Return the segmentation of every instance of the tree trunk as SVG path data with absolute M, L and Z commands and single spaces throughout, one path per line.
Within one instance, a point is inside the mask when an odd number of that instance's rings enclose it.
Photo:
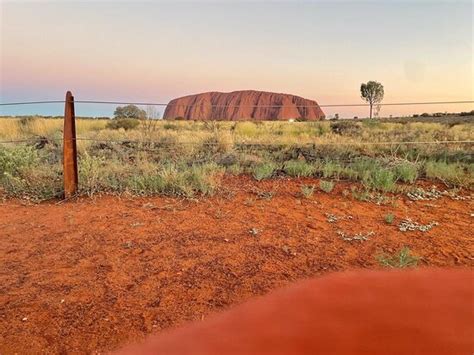
M 374 104 L 370 103 L 370 119 L 372 119 L 372 113 L 373 105 Z

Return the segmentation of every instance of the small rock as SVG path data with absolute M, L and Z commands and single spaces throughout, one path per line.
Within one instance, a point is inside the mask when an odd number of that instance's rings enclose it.
M 21 320 L 23 321 L 27 321 L 28 319 L 29 318 L 25 317 Z

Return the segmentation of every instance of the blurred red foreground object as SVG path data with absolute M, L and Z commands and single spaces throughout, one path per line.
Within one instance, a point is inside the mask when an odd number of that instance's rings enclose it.
M 474 350 L 474 311 L 473 272 L 466 269 L 443 270 L 439 269 L 420 269 L 408 271 L 367 271 L 339 273 L 298 283 L 288 288 L 274 292 L 198 323 L 194 323 L 182 328 L 152 336 L 143 344 L 125 348 L 120 354 L 283 354 L 472 354 Z

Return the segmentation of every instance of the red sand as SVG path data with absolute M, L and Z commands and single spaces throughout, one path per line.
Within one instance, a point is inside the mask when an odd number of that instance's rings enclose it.
M 150 333 L 181 324 L 186 321 L 203 319 L 208 315 L 296 280 L 334 271 L 358 268 L 379 268 L 376 256 L 380 253 L 394 253 L 405 245 L 422 258 L 421 266 L 466 266 L 472 264 L 472 201 L 456 201 L 445 197 L 439 200 L 411 202 L 401 195 L 394 204 L 382 206 L 345 197 L 340 192 L 350 186 L 340 183 L 332 194 L 317 193 L 310 200 L 298 197 L 301 183 L 318 183 L 311 180 L 274 180 L 257 183 L 247 178 L 226 178 L 223 191 L 214 197 L 189 200 L 162 197 L 148 198 L 121 198 L 108 196 L 65 203 L 50 202 L 38 205 L 27 205 L 14 201 L 0 202 L 0 353 L 63 352 L 96 352 L 116 349 L 131 341 L 137 341 Z M 397 225 L 405 216 L 424 224 L 434 221 L 441 223 L 428 232 L 399 232 Z M 341 240 L 338 230 L 349 234 L 375 232 L 370 240 L 361 242 Z M 331 213 L 343 218 L 334 223 L 329 223 L 324 213 Z M 396 218 L 392 226 L 384 222 L 384 215 L 392 212 Z M 273 199 L 263 199 L 258 191 L 274 191 Z

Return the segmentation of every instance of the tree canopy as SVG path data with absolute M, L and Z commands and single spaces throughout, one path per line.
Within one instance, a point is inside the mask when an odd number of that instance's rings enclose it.
M 114 112 L 114 118 L 119 119 L 145 119 L 147 116 L 146 111 L 141 109 L 134 105 L 128 105 L 121 107 L 122 106 L 117 107 Z
M 382 102 L 384 95 L 384 88 L 382 84 L 378 82 L 374 81 L 369 81 L 366 83 L 362 83 L 360 88 L 361 94 L 361 98 L 369 103 L 370 107 L 370 118 L 372 118 L 372 113 L 373 105 Z

